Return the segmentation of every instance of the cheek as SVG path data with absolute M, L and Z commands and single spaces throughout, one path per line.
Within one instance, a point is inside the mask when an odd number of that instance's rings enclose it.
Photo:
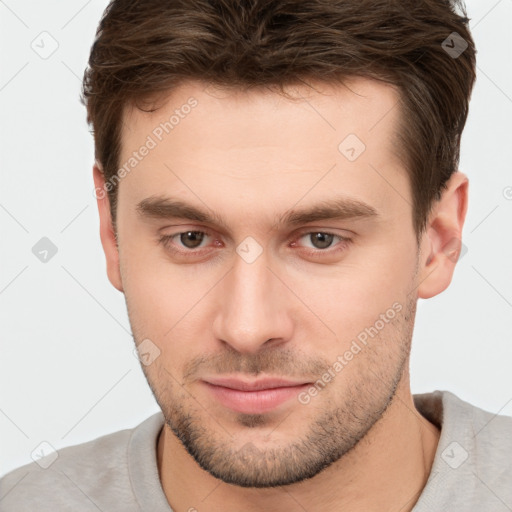
M 198 293 L 194 291 L 194 287 L 175 277 L 160 273 L 155 269 L 128 269 L 124 291 L 129 307 L 130 317 L 139 328 L 143 328 L 142 336 L 163 340 L 172 337 L 175 330 L 175 326 L 179 326 L 181 322 L 186 322 L 190 309 L 197 300 Z
M 168 276 L 162 277 L 156 270 L 142 269 L 134 267 L 133 272 L 130 268 L 127 273 L 127 283 L 125 291 L 128 313 L 133 334 L 138 343 L 143 343 L 150 339 L 151 352 L 159 354 L 151 364 L 143 368 L 149 382 L 164 395 L 170 394 L 170 389 L 164 390 L 161 386 L 173 386 L 174 379 L 180 381 L 182 364 L 195 355 L 194 351 L 198 349 L 193 341 L 199 338 L 190 328 L 194 310 L 190 307 L 195 302 L 179 284 Z
M 383 244 L 371 250 L 359 251 L 357 256 L 338 266 L 329 269 L 318 267 L 308 272 L 297 269 L 288 273 L 287 281 L 293 284 L 292 289 L 304 302 L 308 310 L 300 308 L 307 315 L 297 322 L 304 326 L 305 317 L 309 318 L 308 323 L 311 329 L 326 336 L 316 336 L 316 343 L 324 343 L 324 351 L 340 350 L 366 328 L 374 325 L 379 318 L 391 309 L 392 315 L 396 309 L 405 309 L 407 298 L 413 286 L 413 277 L 415 266 L 415 249 L 401 250 L 398 245 L 392 246 Z M 334 331 L 338 341 L 344 345 L 333 345 Z M 315 312 L 317 316 L 312 316 L 311 312 Z
M 206 332 L 212 322 L 205 316 L 205 307 L 208 303 L 207 296 L 209 290 L 214 287 L 222 273 L 204 270 L 200 271 L 192 265 L 176 265 L 167 260 L 161 249 L 155 248 L 149 251 L 129 246 L 123 253 L 121 260 L 124 291 L 131 325 L 135 338 L 139 341 L 148 338 L 157 345 L 161 355 L 158 359 L 156 368 L 163 365 L 168 369 L 176 371 L 188 360 L 205 348 L 201 345 L 208 336 Z M 155 378 L 166 377 L 164 368 L 152 374 Z
M 188 288 L 183 286 L 172 274 L 172 268 L 169 264 L 163 265 L 154 257 L 153 253 L 158 251 L 149 251 L 142 246 L 136 247 L 130 244 L 122 245 L 120 253 L 121 272 L 124 292 L 131 324 L 137 339 L 149 338 L 153 340 L 162 340 L 182 315 L 183 304 L 188 302 L 187 298 Z

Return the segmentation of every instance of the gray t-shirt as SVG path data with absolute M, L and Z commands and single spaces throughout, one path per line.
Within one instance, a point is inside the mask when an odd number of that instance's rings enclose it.
M 41 465 L 46 466 L 56 454 L 50 454 L 39 460 L 11 471 L 0 480 L 0 508 L 1 512 L 49 511 L 111 511 L 133 512 L 137 511 L 172 512 L 159 481 L 156 446 L 158 436 L 163 424 L 163 416 L 161 412 L 150 417 L 134 428 L 113 433 L 82 444 L 60 449 L 57 458 L 44 470 Z M 414 508 L 413 512 L 512 512 L 512 417 L 491 414 L 464 401 L 447 391 L 413 395 L 415 403 L 420 413 L 442 430 L 430 476 Z

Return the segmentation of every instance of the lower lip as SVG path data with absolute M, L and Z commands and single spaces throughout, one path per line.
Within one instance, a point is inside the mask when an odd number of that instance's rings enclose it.
M 244 391 L 211 384 L 204 382 L 210 391 L 221 404 L 239 413 L 252 414 L 259 414 L 271 411 L 280 405 L 293 398 L 296 398 L 298 394 L 309 386 L 309 384 L 297 386 L 283 387 L 253 391 Z

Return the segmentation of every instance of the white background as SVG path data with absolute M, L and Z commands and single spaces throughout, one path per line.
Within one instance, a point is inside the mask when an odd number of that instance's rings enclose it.
M 92 190 L 93 140 L 85 121 L 85 109 L 79 102 L 81 78 L 106 0 L 45 1 L 7 0 L 0 2 L 0 104 L 1 108 L 0 127 L 0 308 L 1 342 L 0 375 L 0 475 L 31 460 L 31 452 L 44 440 L 57 448 L 83 442 L 116 430 L 133 427 L 158 409 L 135 356 L 123 296 L 108 283 L 98 230 L 98 216 Z M 512 340 L 510 334 L 512 314 L 512 200 L 505 199 L 504 190 L 512 185 L 512 0 L 468 0 L 466 4 L 477 49 L 478 76 L 470 107 L 470 114 L 463 138 L 460 169 L 470 177 L 470 206 L 463 238 L 469 251 L 459 262 L 452 285 L 441 296 L 419 303 L 411 362 L 412 389 L 414 393 L 445 389 L 480 407 L 496 413 L 512 415 Z M 45 60 L 35 53 L 30 44 L 45 30 L 58 42 L 58 50 Z M 40 238 L 49 237 L 59 250 L 48 263 L 41 263 L 31 251 Z

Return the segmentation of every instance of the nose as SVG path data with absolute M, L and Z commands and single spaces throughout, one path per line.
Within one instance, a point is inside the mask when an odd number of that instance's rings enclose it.
M 217 289 L 219 305 L 214 322 L 214 337 L 240 353 L 255 353 L 263 349 L 284 344 L 292 338 L 293 324 L 291 313 L 291 298 L 285 285 L 278 277 L 278 270 L 268 269 L 269 263 L 265 250 L 257 259 L 250 264 L 236 254 L 233 268 L 224 278 L 221 286 Z

